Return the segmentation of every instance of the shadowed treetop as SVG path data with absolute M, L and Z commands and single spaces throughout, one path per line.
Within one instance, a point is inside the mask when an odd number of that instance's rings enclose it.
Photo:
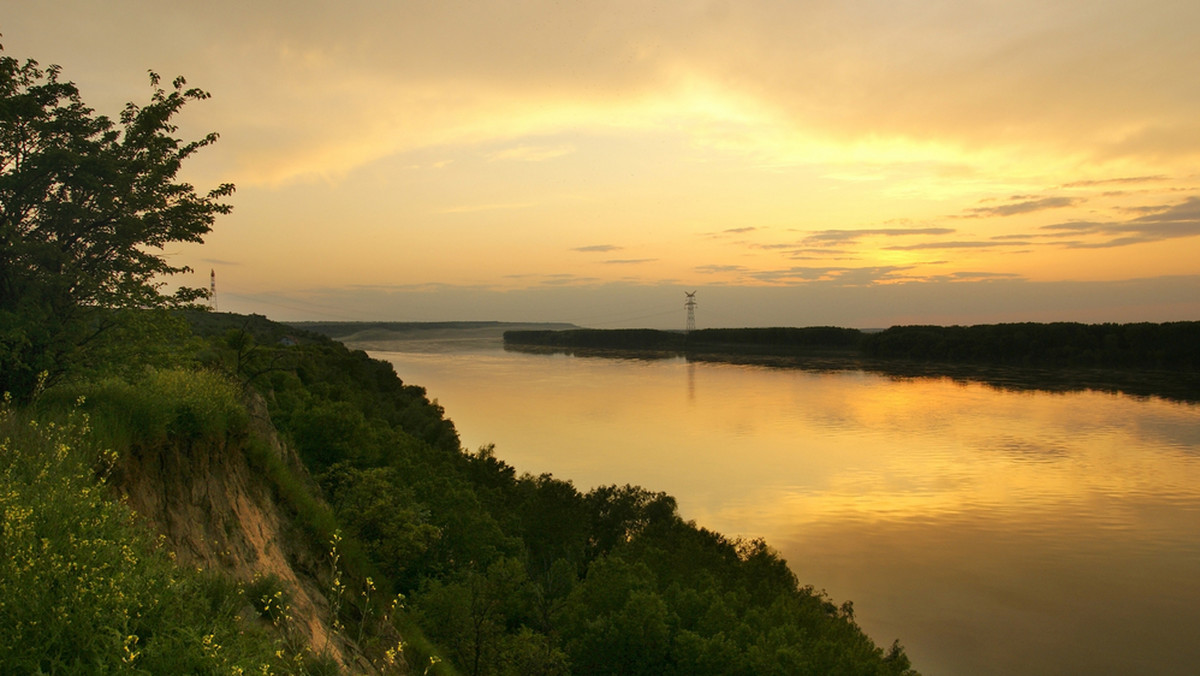
M 229 183 L 202 194 L 176 177 L 185 159 L 216 140 L 216 133 L 189 142 L 177 138 L 173 118 L 187 102 L 208 98 L 206 91 L 188 87 L 181 76 L 164 88 L 158 75 L 150 72 L 151 96 L 147 104 L 128 103 L 116 121 L 85 106 L 74 83 L 60 80 L 60 68 L 0 55 L 0 389 L 21 398 L 31 394 L 41 373 L 51 381 L 66 373 L 88 347 L 112 327 L 120 309 L 181 306 L 206 296 L 202 288 L 181 288 L 170 295 L 162 294 L 163 278 L 189 269 L 169 263 L 163 247 L 176 242 L 201 242 L 217 216 L 232 209 L 221 201 L 235 190 Z

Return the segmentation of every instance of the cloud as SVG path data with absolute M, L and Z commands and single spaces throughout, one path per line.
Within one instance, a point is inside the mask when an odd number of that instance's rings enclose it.
M 547 286 L 563 286 L 601 283 L 603 280 L 593 277 L 580 277 L 552 279 L 544 280 L 540 285 Z
M 341 174 L 411 148 L 514 140 L 561 130 L 675 128 L 705 147 L 739 148 L 768 160 L 778 154 L 803 164 L 809 149 L 856 152 L 890 161 L 889 154 L 916 148 L 942 161 L 1001 147 L 1007 152 L 1036 151 L 1053 158 L 1102 152 L 1195 158 L 1200 96 L 1190 87 L 1197 50 L 1192 28 L 1200 22 L 1200 6 L 1187 2 L 1115 3 L 1096 13 L 1085 3 L 994 2 L 970 12 L 876 1 L 866 13 L 854 3 L 726 3 L 716 12 L 706 3 L 565 3 L 543 0 L 524 2 L 356 3 L 353 10 L 308 1 L 283 14 L 273 4 L 214 0 L 208 3 L 175 3 L 143 17 L 189 28 L 169 35 L 98 4 L 24 3 L 6 14 L 6 42 L 24 39 L 75 59 L 90 75 L 126 67 L 140 75 L 147 59 L 186 68 L 189 79 L 214 91 L 214 126 L 236 143 L 244 181 L 277 182 Z M 562 149 L 530 145 L 510 158 L 543 159 Z M 1095 139 L 1115 139 L 1110 149 L 1100 148 Z
M 944 275 L 936 275 L 930 276 L 924 279 L 925 282 L 933 283 L 944 282 L 979 282 L 1003 280 L 1023 280 L 1024 276 L 1014 273 L 975 271 L 960 271 Z
M 535 204 L 531 202 L 521 202 L 517 203 L 494 203 L 488 204 L 466 205 L 445 208 L 437 210 L 436 213 L 446 214 L 469 213 L 500 210 L 508 210 L 529 208 Z
M 576 151 L 574 144 L 565 143 L 552 146 L 521 145 L 487 154 L 488 161 L 508 161 L 539 162 L 566 156 Z
M 745 272 L 749 269 L 741 265 L 729 265 L 710 264 L 695 267 L 696 271 L 702 274 L 740 273 Z
M 813 256 L 836 257 L 845 256 L 851 256 L 857 254 L 854 250 L 817 247 L 802 247 L 793 249 L 788 252 L 790 257 Z
M 1107 222 L 1085 221 L 1068 222 L 1042 226 L 1041 230 L 1078 236 L 1087 235 L 1108 239 L 1086 241 L 1074 241 L 1063 244 L 1069 248 L 1081 249 L 1098 248 L 1111 248 L 1172 239 L 1200 236 L 1200 197 L 1193 196 L 1178 204 L 1154 208 L 1144 215 L 1124 221 Z
M 1093 187 L 1120 184 L 1131 184 L 1166 181 L 1168 177 L 1164 175 L 1151 175 L 1149 176 L 1125 177 L 1118 178 L 1074 181 L 1062 185 L 1063 188 L 1070 188 Z
M 653 258 L 645 258 L 641 259 L 612 259 L 603 261 L 603 264 L 614 265 L 628 265 L 639 264 L 657 261 L 659 259 Z
M 593 253 L 591 252 L 603 253 L 615 251 L 623 249 L 624 247 L 607 244 L 603 244 L 599 245 L 591 245 L 573 248 L 572 251 L 580 252 Z
M 759 230 L 758 226 L 743 226 L 745 227 L 730 228 L 718 231 L 704 233 L 704 236 L 715 238 L 720 238 L 732 235 L 745 234 Z
M 966 218 L 976 218 L 1000 216 L 1009 216 L 1034 212 L 1044 210 L 1074 206 L 1085 200 L 1080 198 L 1059 196 L 1023 201 L 992 207 L 975 208 L 968 210 Z
M 887 228 L 865 229 L 833 229 L 814 232 L 803 239 L 806 244 L 845 243 L 854 242 L 865 237 L 876 236 L 893 237 L 923 235 L 939 235 L 955 233 L 955 229 L 940 227 L 919 227 L 917 228 Z
M 905 279 L 909 276 L 900 274 L 907 270 L 911 270 L 913 266 L 871 266 L 854 268 L 848 267 L 819 267 L 796 266 L 784 269 L 751 272 L 748 277 L 759 281 L 777 284 L 790 283 L 831 282 L 841 286 L 863 286 Z
M 1140 129 L 1105 147 L 1105 157 L 1137 157 L 1162 158 L 1183 157 L 1200 155 L 1200 125 L 1191 119 L 1180 119 L 1164 123 L 1143 121 Z
M 981 249 L 1020 246 L 1030 246 L 1031 242 L 1019 240 L 1009 241 L 992 241 L 962 241 L 930 242 L 908 245 L 899 245 L 883 247 L 885 250 L 902 251 L 935 250 L 958 249 Z

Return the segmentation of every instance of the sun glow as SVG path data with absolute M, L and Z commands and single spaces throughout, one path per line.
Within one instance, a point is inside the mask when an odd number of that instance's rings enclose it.
M 746 291 L 737 307 L 750 307 L 765 287 L 833 298 L 819 323 L 848 323 L 860 289 L 913 291 L 901 313 L 904 317 L 944 317 L 964 285 L 1004 282 L 1021 298 L 1052 297 L 1064 317 L 1079 303 L 1071 284 L 1159 279 L 1179 296 L 1199 282 L 1200 216 L 1189 208 L 1200 193 L 1195 127 L 1200 99 L 1172 83 L 1195 81 L 1200 45 L 1180 28 L 1200 22 L 1199 7 L 1159 4 L 1099 12 L 1080 6 L 995 5 L 976 15 L 933 4 L 918 11 L 766 3 L 720 8 L 634 6 L 615 12 L 588 5 L 479 5 L 465 14 L 448 4 L 373 9 L 371 18 L 315 7 L 283 17 L 256 7 L 236 7 L 240 20 L 220 29 L 197 7 L 171 8 L 172 21 L 197 28 L 187 39 L 165 42 L 132 21 L 80 4 L 69 13 L 32 4 L 6 15 L 5 48 L 60 64 L 93 100 L 137 100 L 125 71 L 176 70 L 214 94 L 184 126 L 222 134 L 193 169 L 197 185 L 233 181 L 239 189 L 208 246 L 180 253 L 198 271 L 221 265 L 246 288 L 335 294 L 367 286 L 545 291 L 622 285 L 721 285 Z M 1162 319 L 1194 317 L 1200 304 L 1174 303 Z M 1030 295 L 1023 283 L 1063 283 Z M 1127 304 L 1112 308 L 1112 320 L 1131 316 Z M 400 300 L 377 313 L 404 312 Z M 1160 307 L 1158 293 L 1140 302 Z

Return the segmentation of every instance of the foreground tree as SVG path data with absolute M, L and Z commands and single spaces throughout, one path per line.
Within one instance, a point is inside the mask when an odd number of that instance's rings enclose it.
M 116 122 L 84 105 L 74 83 L 60 81 L 58 66 L 42 68 L 33 59 L 22 62 L 0 53 L 0 390 L 27 399 L 41 377 L 52 382 L 66 374 L 119 321 L 121 310 L 181 306 L 207 296 L 203 288 L 181 288 L 169 295 L 161 293 L 165 276 L 191 270 L 168 263 L 162 249 L 173 242 L 202 242 L 217 216 L 231 211 L 221 200 L 233 193 L 233 186 L 226 183 L 203 195 L 176 178 L 184 159 L 216 140 L 216 133 L 188 142 L 176 138 L 173 117 L 189 102 L 210 96 L 177 77 L 165 90 L 158 75 L 150 72 L 152 95 L 147 105 L 127 104 Z

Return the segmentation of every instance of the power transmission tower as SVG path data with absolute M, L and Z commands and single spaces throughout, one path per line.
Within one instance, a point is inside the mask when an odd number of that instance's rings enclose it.
M 696 330 L 695 313 L 695 308 L 697 304 L 695 300 L 696 291 L 691 292 L 685 292 L 686 299 L 685 306 L 687 310 L 686 331 L 689 333 Z

